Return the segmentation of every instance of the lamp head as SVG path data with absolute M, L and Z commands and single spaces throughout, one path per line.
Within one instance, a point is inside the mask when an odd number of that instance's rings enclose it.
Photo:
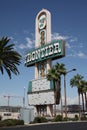
M 73 70 L 74 71 L 76 71 L 75 67 Z

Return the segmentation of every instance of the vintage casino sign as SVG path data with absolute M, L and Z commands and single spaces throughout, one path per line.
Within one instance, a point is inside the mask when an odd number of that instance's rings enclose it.
M 25 59 L 25 65 L 27 66 L 31 66 L 38 62 L 40 62 L 44 60 L 50 59 L 50 58 L 54 60 L 55 59 L 62 57 L 65 55 L 65 44 L 63 40 L 57 40 L 49 44 L 47 44 L 45 45 L 30 51 L 26 54 Z
M 65 41 L 61 39 L 57 39 L 53 41 L 52 42 L 51 35 L 51 14 L 48 10 L 44 9 L 42 9 L 37 15 L 35 21 L 35 48 L 28 51 L 25 56 L 25 65 L 26 67 L 35 66 L 35 77 L 33 80 L 29 81 L 28 90 L 27 95 L 28 93 L 28 104 L 30 105 L 34 105 L 34 112 L 35 116 L 38 115 L 42 115 L 42 112 L 44 115 L 48 115 L 53 116 L 53 106 L 55 103 L 58 104 L 59 96 L 57 90 L 55 95 L 54 87 L 55 88 L 53 81 L 51 81 L 47 80 L 46 76 L 48 72 L 49 69 L 51 69 L 52 61 L 63 57 L 65 56 Z M 55 100 L 55 96 L 56 94 L 56 98 Z M 29 74 L 30 76 L 30 73 Z

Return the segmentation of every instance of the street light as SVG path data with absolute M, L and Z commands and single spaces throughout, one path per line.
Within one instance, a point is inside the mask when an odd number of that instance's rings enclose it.
M 24 86 L 24 91 L 23 102 L 23 108 L 25 108 L 25 88 Z
M 71 72 L 74 71 L 76 71 L 75 67 L 74 69 L 67 71 L 63 73 L 64 77 L 64 91 L 65 103 L 65 116 L 67 119 L 67 107 L 66 94 L 66 75 Z

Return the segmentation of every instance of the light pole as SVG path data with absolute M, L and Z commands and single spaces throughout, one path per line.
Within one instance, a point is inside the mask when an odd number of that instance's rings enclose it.
M 24 86 L 24 91 L 23 102 L 23 108 L 25 108 L 25 88 Z
M 65 100 L 64 98 L 65 102 L 64 100 L 65 104 L 65 116 L 67 119 L 67 104 L 66 97 L 67 99 L 66 92 L 66 75 L 71 72 L 74 71 L 76 71 L 75 67 L 74 69 L 64 72 L 63 76 L 64 74 L 64 94 Z

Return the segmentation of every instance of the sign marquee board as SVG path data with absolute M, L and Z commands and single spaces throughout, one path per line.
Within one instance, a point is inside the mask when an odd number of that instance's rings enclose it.
M 50 90 L 54 90 L 53 80 L 52 82 L 52 80 L 50 81 L 45 78 L 41 78 L 39 79 L 30 81 L 29 83 L 29 87 L 28 92 L 29 93 L 40 91 Z
M 54 104 L 54 88 L 53 81 L 49 81 L 45 78 L 40 78 L 42 79 L 33 80 L 29 82 L 28 92 L 29 104 L 30 105 L 43 105 L 50 104 Z
M 44 104 L 42 105 L 50 104 L 54 104 L 54 88 L 53 81 L 49 81 L 45 78 L 41 78 L 39 79 L 30 81 L 29 84 L 28 91 L 29 105 L 39 105 Z
M 65 54 L 65 44 L 63 40 L 57 40 L 49 44 L 47 44 L 45 45 L 30 51 L 26 54 L 25 59 L 25 65 L 28 67 L 34 65 L 36 63 L 40 62 L 44 60 L 51 59 L 53 60 L 64 56 Z
M 41 78 L 36 80 L 33 80 L 29 82 L 28 93 L 29 101 L 29 105 L 37 105 L 44 104 L 42 105 L 50 104 L 54 104 L 54 85 L 52 80 L 50 81 L 46 79 L 46 76 L 45 78 Z
M 29 84 L 28 90 L 28 94 L 40 91 L 43 91 L 54 90 L 54 87 L 52 79 L 51 81 L 50 81 L 45 78 L 47 77 L 43 78 L 42 78 L 30 81 Z
M 40 92 L 29 94 L 28 95 L 29 101 L 29 105 L 43 105 L 50 104 L 54 104 L 54 92 L 52 91 L 47 91 L 49 92 L 43 92 L 45 93 L 41 92 Z

